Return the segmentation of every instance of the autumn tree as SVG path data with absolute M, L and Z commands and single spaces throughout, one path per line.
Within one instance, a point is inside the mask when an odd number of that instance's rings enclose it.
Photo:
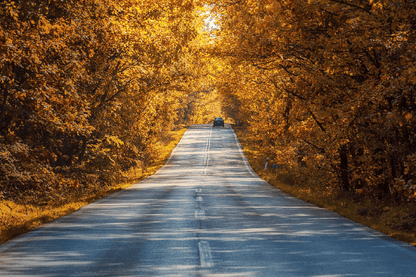
M 180 0 L 148 1 L 136 0 L 88 0 L 84 1 L 42 0 L 24 1 L 2 1 L 0 5 L 1 76 L 0 85 L 0 187 L 2 196 L 8 198 L 27 195 L 38 195 L 46 200 L 55 198 L 57 194 L 95 184 L 105 184 L 113 182 L 121 172 L 145 160 L 151 160 L 156 154 L 153 147 L 165 132 L 173 128 L 182 108 L 179 99 L 184 99 L 190 91 L 196 43 L 201 34 L 203 22 L 201 17 L 202 7 L 198 1 Z
M 332 177 L 333 183 L 342 190 L 367 195 L 381 199 L 386 197 L 402 201 L 412 201 L 415 197 L 414 85 L 415 75 L 414 68 L 415 9 L 412 3 L 405 1 L 333 1 L 329 0 L 303 1 L 298 0 L 282 1 L 258 0 L 214 2 L 212 12 L 218 14 L 219 29 L 215 38 L 217 46 L 216 55 L 226 58 L 230 66 L 220 84 L 233 84 L 224 87 L 223 92 L 236 98 L 253 130 L 264 137 L 265 151 L 274 152 L 276 163 L 301 166 L 310 172 L 320 171 Z

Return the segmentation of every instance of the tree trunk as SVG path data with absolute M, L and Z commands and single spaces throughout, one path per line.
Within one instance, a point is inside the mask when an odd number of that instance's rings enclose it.
M 349 171 L 348 164 L 347 147 L 346 145 L 342 145 L 340 149 L 340 167 L 341 173 L 340 177 L 341 187 L 343 191 L 348 191 L 350 190 L 348 169 Z

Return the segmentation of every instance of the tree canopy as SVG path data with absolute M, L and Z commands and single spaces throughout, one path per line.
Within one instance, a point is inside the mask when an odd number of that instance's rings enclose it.
M 274 163 L 329 177 L 332 187 L 358 195 L 367 195 L 378 198 L 388 196 L 397 201 L 414 201 L 416 197 L 415 85 L 416 81 L 415 52 L 416 9 L 413 0 L 204 0 L 163 0 L 157 1 L 135 0 L 5 0 L 0 5 L 0 190 L 4 199 L 19 194 L 37 194 L 52 200 L 56 192 L 83 188 L 91 184 L 107 184 L 115 181 L 122 172 L 154 158 L 156 145 L 168 131 L 181 124 L 206 123 L 215 115 L 246 124 L 261 139 L 264 152 L 271 153 Z M 216 19 L 215 23 L 207 27 L 206 16 Z
M 183 116 L 188 100 L 186 95 L 198 88 L 198 66 L 202 68 L 203 58 L 194 56 L 204 44 L 202 6 L 198 1 L 180 0 L 147 1 L 143 0 L 87 0 L 83 1 L 51 0 L 17 0 L 1 2 L 0 7 L 0 59 L 0 187 L 3 197 L 20 194 L 39 194 L 47 198 L 53 198 L 52 192 L 78 189 L 96 183 L 112 183 L 121 172 L 135 166 L 140 162 L 151 160 L 155 154 L 154 145 L 177 124 L 183 123 Z
M 274 154 L 273 161 L 286 167 L 301 166 L 306 171 L 330 175 L 334 187 L 359 195 L 364 194 L 379 198 L 391 195 L 391 200 L 412 201 L 416 198 L 415 161 L 416 140 L 415 133 L 415 58 L 416 11 L 413 1 L 401 0 L 362 1 L 350 0 L 341 1 L 335 0 L 244 0 L 240 1 L 212 1 L 212 10 L 217 16 L 218 29 L 215 33 L 216 47 L 215 55 L 227 60 L 228 66 L 224 70 L 218 86 L 224 94 L 234 100 L 234 113 L 242 120 L 250 124 L 252 130 L 262 138 L 265 152 Z

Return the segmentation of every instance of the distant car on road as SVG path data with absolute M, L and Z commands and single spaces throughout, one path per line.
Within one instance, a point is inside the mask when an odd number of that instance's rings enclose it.
M 213 123 L 213 127 L 220 126 L 224 127 L 224 122 L 223 118 L 219 117 L 215 118 L 215 119 Z

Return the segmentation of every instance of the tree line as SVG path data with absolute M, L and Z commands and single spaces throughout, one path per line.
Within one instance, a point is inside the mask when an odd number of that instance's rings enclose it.
M 386 201 L 405 203 L 416 200 L 416 101 L 415 96 L 416 70 L 415 66 L 416 10 L 413 0 L 249 0 L 212 1 L 210 7 L 217 18 L 217 27 L 211 32 L 216 45 L 213 54 L 220 58 L 224 66 L 218 79 L 218 88 L 229 102 L 228 114 L 238 120 L 245 122 L 261 141 L 264 153 L 271 153 L 273 161 L 287 169 L 297 167 L 300 182 L 305 175 L 312 175 L 328 184 L 332 188 L 356 198 L 365 197 Z
M 196 100 L 186 97 L 190 92 L 201 91 L 197 80 L 203 69 L 203 57 L 194 56 L 204 44 L 202 6 L 198 1 L 179 0 L 146 1 L 142 0 L 5 0 L 0 5 L 0 190 L 2 199 L 13 199 L 30 195 L 46 201 L 52 201 L 61 194 L 96 184 L 106 185 L 118 181 L 122 172 L 152 160 L 156 154 L 156 145 L 176 126 L 190 123 L 195 109 L 188 107 L 190 102 Z
M 206 123 L 213 116 L 224 116 L 246 124 L 261 142 L 263 152 L 271 154 L 270 158 L 284 170 L 297 169 L 298 181 L 307 175 L 329 183 L 328 187 L 359 197 L 369 196 L 375 199 L 407 202 L 416 200 L 415 86 L 416 82 L 415 51 L 416 10 L 413 0 L 225 0 L 218 1 L 176 0 L 149 1 L 140 0 L 5 0 L 0 5 L 0 189 L 2 199 L 10 199 L 19 195 L 35 195 L 51 200 L 58 194 L 96 184 L 110 184 L 117 181 L 122 173 L 154 158 L 157 153 L 156 146 L 168 132 L 181 124 Z M 217 20 L 209 29 L 204 19 L 208 14 Z

